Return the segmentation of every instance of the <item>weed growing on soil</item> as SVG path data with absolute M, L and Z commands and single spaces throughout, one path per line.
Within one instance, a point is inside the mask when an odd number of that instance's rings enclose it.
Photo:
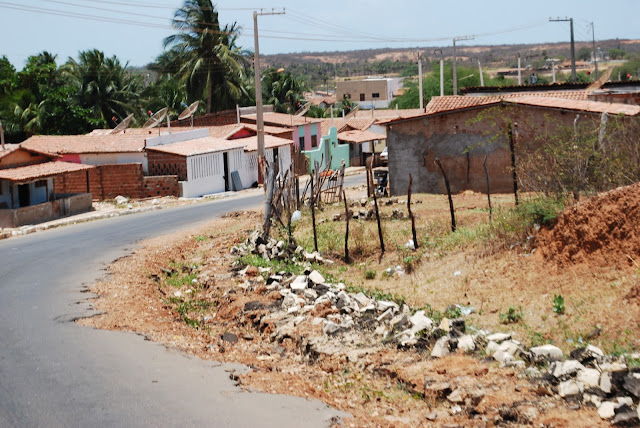
M 365 279 L 370 280 L 376 279 L 375 278 L 377 273 L 373 270 L 367 270 L 364 275 Z
M 560 295 L 554 295 L 553 304 L 553 308 L 552 306 L 553 312 L 554 312 L 559 315 L 564 314 L 565 310 L 565 303 L 564 298 Z
M 202 300 L 185 300 L 180 297 L 171 297 L 165 300 L 165 304 L 173 306 L 173 310 L 177 312 L 181 320 L 194 329 L 199 329 L 202 325 L 202 318 L 200 315 L 204 312 L 215 306 L 213 302 Z
M 505 313 L 499 314 L 500 322 L 503 324 L 514 324 L 522 321 L 524 315 L 521 307 L 510 306 Z

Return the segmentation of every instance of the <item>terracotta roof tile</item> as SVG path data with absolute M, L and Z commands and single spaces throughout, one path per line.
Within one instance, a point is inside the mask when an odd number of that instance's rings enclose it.
M 149 134 L 141 134 L 136 132 L 130 133 L 128 132 L 124 134 L 106 135 L 89 135 L 55 136 L 43 135 L 31 137 L 21 144 L 23 148 L 47 153 L 60 154 L 112 153 L 119 153 L 142 152 L 145 146 L 145 141 Z
M 386 136 L 381 134 L 374 133 L 374 132 L 358 130 L 353 130 L 349 131 L 346 131 L 338 134 L 338 140 L 350 142 L 355 143 L 359 143 L 368 142 L 376 140 L 382 140 L 386 138 Z
M 0 170 L 0 179 L 2 179 L 14 182 L 26 182 L 38 180 L 66 173 L 91 169 L 94 166 L 63 162 L 56 162 L 52 161 L 43 163 L 15 168 Z
M 583 90 L 577 90 L 575 91 L 560 91 L 538 92 L 517 92 L 498 95 L 482 96 L 469 95 L 465 96 L 439 96 L 433 97 L 426 107 L 425 112 L 428 114 L 455 110 L 463 108 L 486 105 L 496 103 L 503 99 L 508 100 L 525 96 L 547 97 L 569 99 L 587 101 L 588 94 Z
M 263 113 L 263 117 L 265 124 L 290 127 L 304 125 L 308 123 L 317 123 L 323 121 L 320 119 L 311 118 L 305 117 L 298 117 L 291 115 L 282 113 L 268 112 Z M 244 115 L 241 117 L 252 121 L 256 121 L 256 114 L 250 114 L 248 115 Z
M 23 150 L 48 157 L 52 159 L 59 157 L 56 155 L 51 153 L 43 152 L 38 150 L 30 149 L 23 147 L 19 144 L 5 144 L 5 149 L 0 148 L 0 159 L 1 159 L 10 154 L 18 150 Z
M 146 148 L 149 151 L 155 151 L 165 153 L 173 154 L 186 157 L 235 149 L 244 148 L 245 144 L 238 142 L 242 140 L 225 140 L 220 138 L 210 137 L 188 140 L 164 145 L 160 145 Z
M 270 135 L 265 135 L 265 148 L 273 148 L 293 144 L 292 140 L 285 139 Z M 250 137 L 233 140 L 235 142 L 242 143 L 245 145 L 244 150 L 249 152 L 253 151 L 257 151 L 257 136 Z
M 534 96 L 523 96 L 505 100 L 506 102 L 525 105 L 564 109 L 588 112 L 605 113 L 614 115 L 621 114 L 629 116 L 634 116 L 640 114 L 640 106 L 615 103 L 611 103 L 592 101 L 586 101 Z

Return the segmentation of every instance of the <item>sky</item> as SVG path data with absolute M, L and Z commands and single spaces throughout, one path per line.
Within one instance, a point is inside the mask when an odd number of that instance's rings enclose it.
M 570 37 L 569 22 L 549 22 L 549 18 L 573 17 L 575 41 L 590 41 L 592 37 L 591 21 L 594 25 L 596 39 L 640 39 L 640 0 L 616 0 L 610 3 L 592 0 L 539 0 L 523 2 L 464 0 L 325 0 L 312 2 L 300 0 L 219 0 L 214 3 L 219 10 L 220 24 L 238 23 L 243 29 L 238 45 L 253 51 L 253 10 L 285 11 L 284 15 L 258 16 L 261 54 L 340 51 L 361 49 L 451 46 L 453 37 L 476 36 L 472 41 L 458 41 L 458 45 L 491 45 L 529 43 L 568 42 Z M 6 55 L 17 70 L 22 69 L 28 56 L 47 51 L 57 55 L 59 65 L 84 50 L 98 49 L 132 66 L 143 66 L 153 61 L 163 50 L 163 39 L 176 32 L 171 28 L 171 20 L 176 9 L 182 5 L 182 0 L 0 0 L 0 56 Z

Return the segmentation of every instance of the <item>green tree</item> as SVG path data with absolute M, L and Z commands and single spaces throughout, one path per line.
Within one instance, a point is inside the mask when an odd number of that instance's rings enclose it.
M 588 47 L 584 47 L 580 48 L 577 54 L 577 58 L 580 60 L 587 61 L 591 60 L 591 56 L 592 52 Z
M 12 92 L 15 88 L 16 84 L 16 70 L 5 55 L 0 58 L 0 96 L 7 95 Z
M 272 69 L 265 72 L 262 83 L 263 93 L 263 98 L 267 104 L 273 104 L 275 112 L 289 113 L 293 113 L 298 110 L 303 100 L 303 92 L 307 90 L 306 85 L 301 81 L 297 79 L 289 72 L 280 72 L 277 70 Z
M 210 0 L 185 0 L 182 7 L 175 12 L 172 26 L 180 32 L 164 39 L 164 46 L 173 52 L 163 59 L 177 68 L 175 74 L 186 83 L 186 87 L 190 100 L 206 99 L 207 113 L 235 107 L 238 101 L 247 96 L 247 89 L 244 85 L 248 60 L 244 52 L 236 45 L 239 29 L 236 22 L 230 25 L 220 26 L 218 13 Z
M 613 48 L 609 50 L 609 56 L 611 60 L 617 60 L 622 59 L 626 56 L 626 51 L 622 49 Z
M 140 78 L 130 73 L 127 69 L 127 64 L 123 66 L 115 56 L 109 58 L 104 56 L 103 52 L 96 50 L 79 52 L 78 62 L 72 58 L 62 67 L 65 75 L 77 92 L 78 105 L 91 111 L 94 118 L 106 124 L 111 122 L 112 116 L 121 119 L 132 113 L 141 114 L 139 99 L 139 94 L 141 86 Z

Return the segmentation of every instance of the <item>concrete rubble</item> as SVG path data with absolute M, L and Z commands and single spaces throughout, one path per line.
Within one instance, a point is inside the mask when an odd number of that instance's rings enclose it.
M 264 330 L 267 324 L 275 326 L 270 337 L 275 343 L 294 336 L 296 327 L 305 322 L 322 328 L 316 336 L 306 334 L 300 338 L 305 360 L 313 361 L 324 355 L 343 356 L 350 361 L 357 361 L 360 356 L 385 346 L 423 350 L 428 358 L 441 358 L 453 353 L 464 353 L 492 359 L 504 367 L 512 367 L 520 373 L 520 377 L 540 386 L 541 390 L 564 398 L 571 408 L 592 407 L 601 418 L 620 426 L 639 426 L 640 368 L 629 368 L 624 358 L 605 355 L 599 348 L 591 345 L 574 350 L 567 358 L 559 348 L 549 344 L 529 348 L 511 338 L 511 334 L 467 328 L 464 318 L 435 321 L 423 310 L 414 310 L 402 302 L 377 300 L 361 292 L 350 292 L 344 284 L 328 282 L 311 264 L 331 263 L 317 254 L 308 253 L 299 247 L 292 248 L 272 239 L 265 243 L 256 231 L 243 245 L 233 247 L 231 251 L 235 255 L 257 254 L 270 259 L 288 259 L 293 263 L 303 264 L 304 272 L 301 276 L 282 272 L 262 272 L 262 277 L 246 279 L 257 286 L 265 284 L 269 290 L 277 292 L 283 297 L 267 309 L 261 305 L 245 308 L 245 315 L 253 320 L 253 324 Z M 454 414 L 465 410 L 459 404 L 473 399 L 475 393 L 480 401 L 483 395 L 476 391 L 453 389 L 447 384 L 425 382 L 425 397 L 429 394 L 449 404 L 448 411 Z M 532 407 L 517 409 L 517 420 L 527 424 L 536 419 L 538 411 Z M 249 278 L 245 267 L 236 273 L 240 276 Z M 438 412 L 430 414 L 429 420 L 437 420 Z

